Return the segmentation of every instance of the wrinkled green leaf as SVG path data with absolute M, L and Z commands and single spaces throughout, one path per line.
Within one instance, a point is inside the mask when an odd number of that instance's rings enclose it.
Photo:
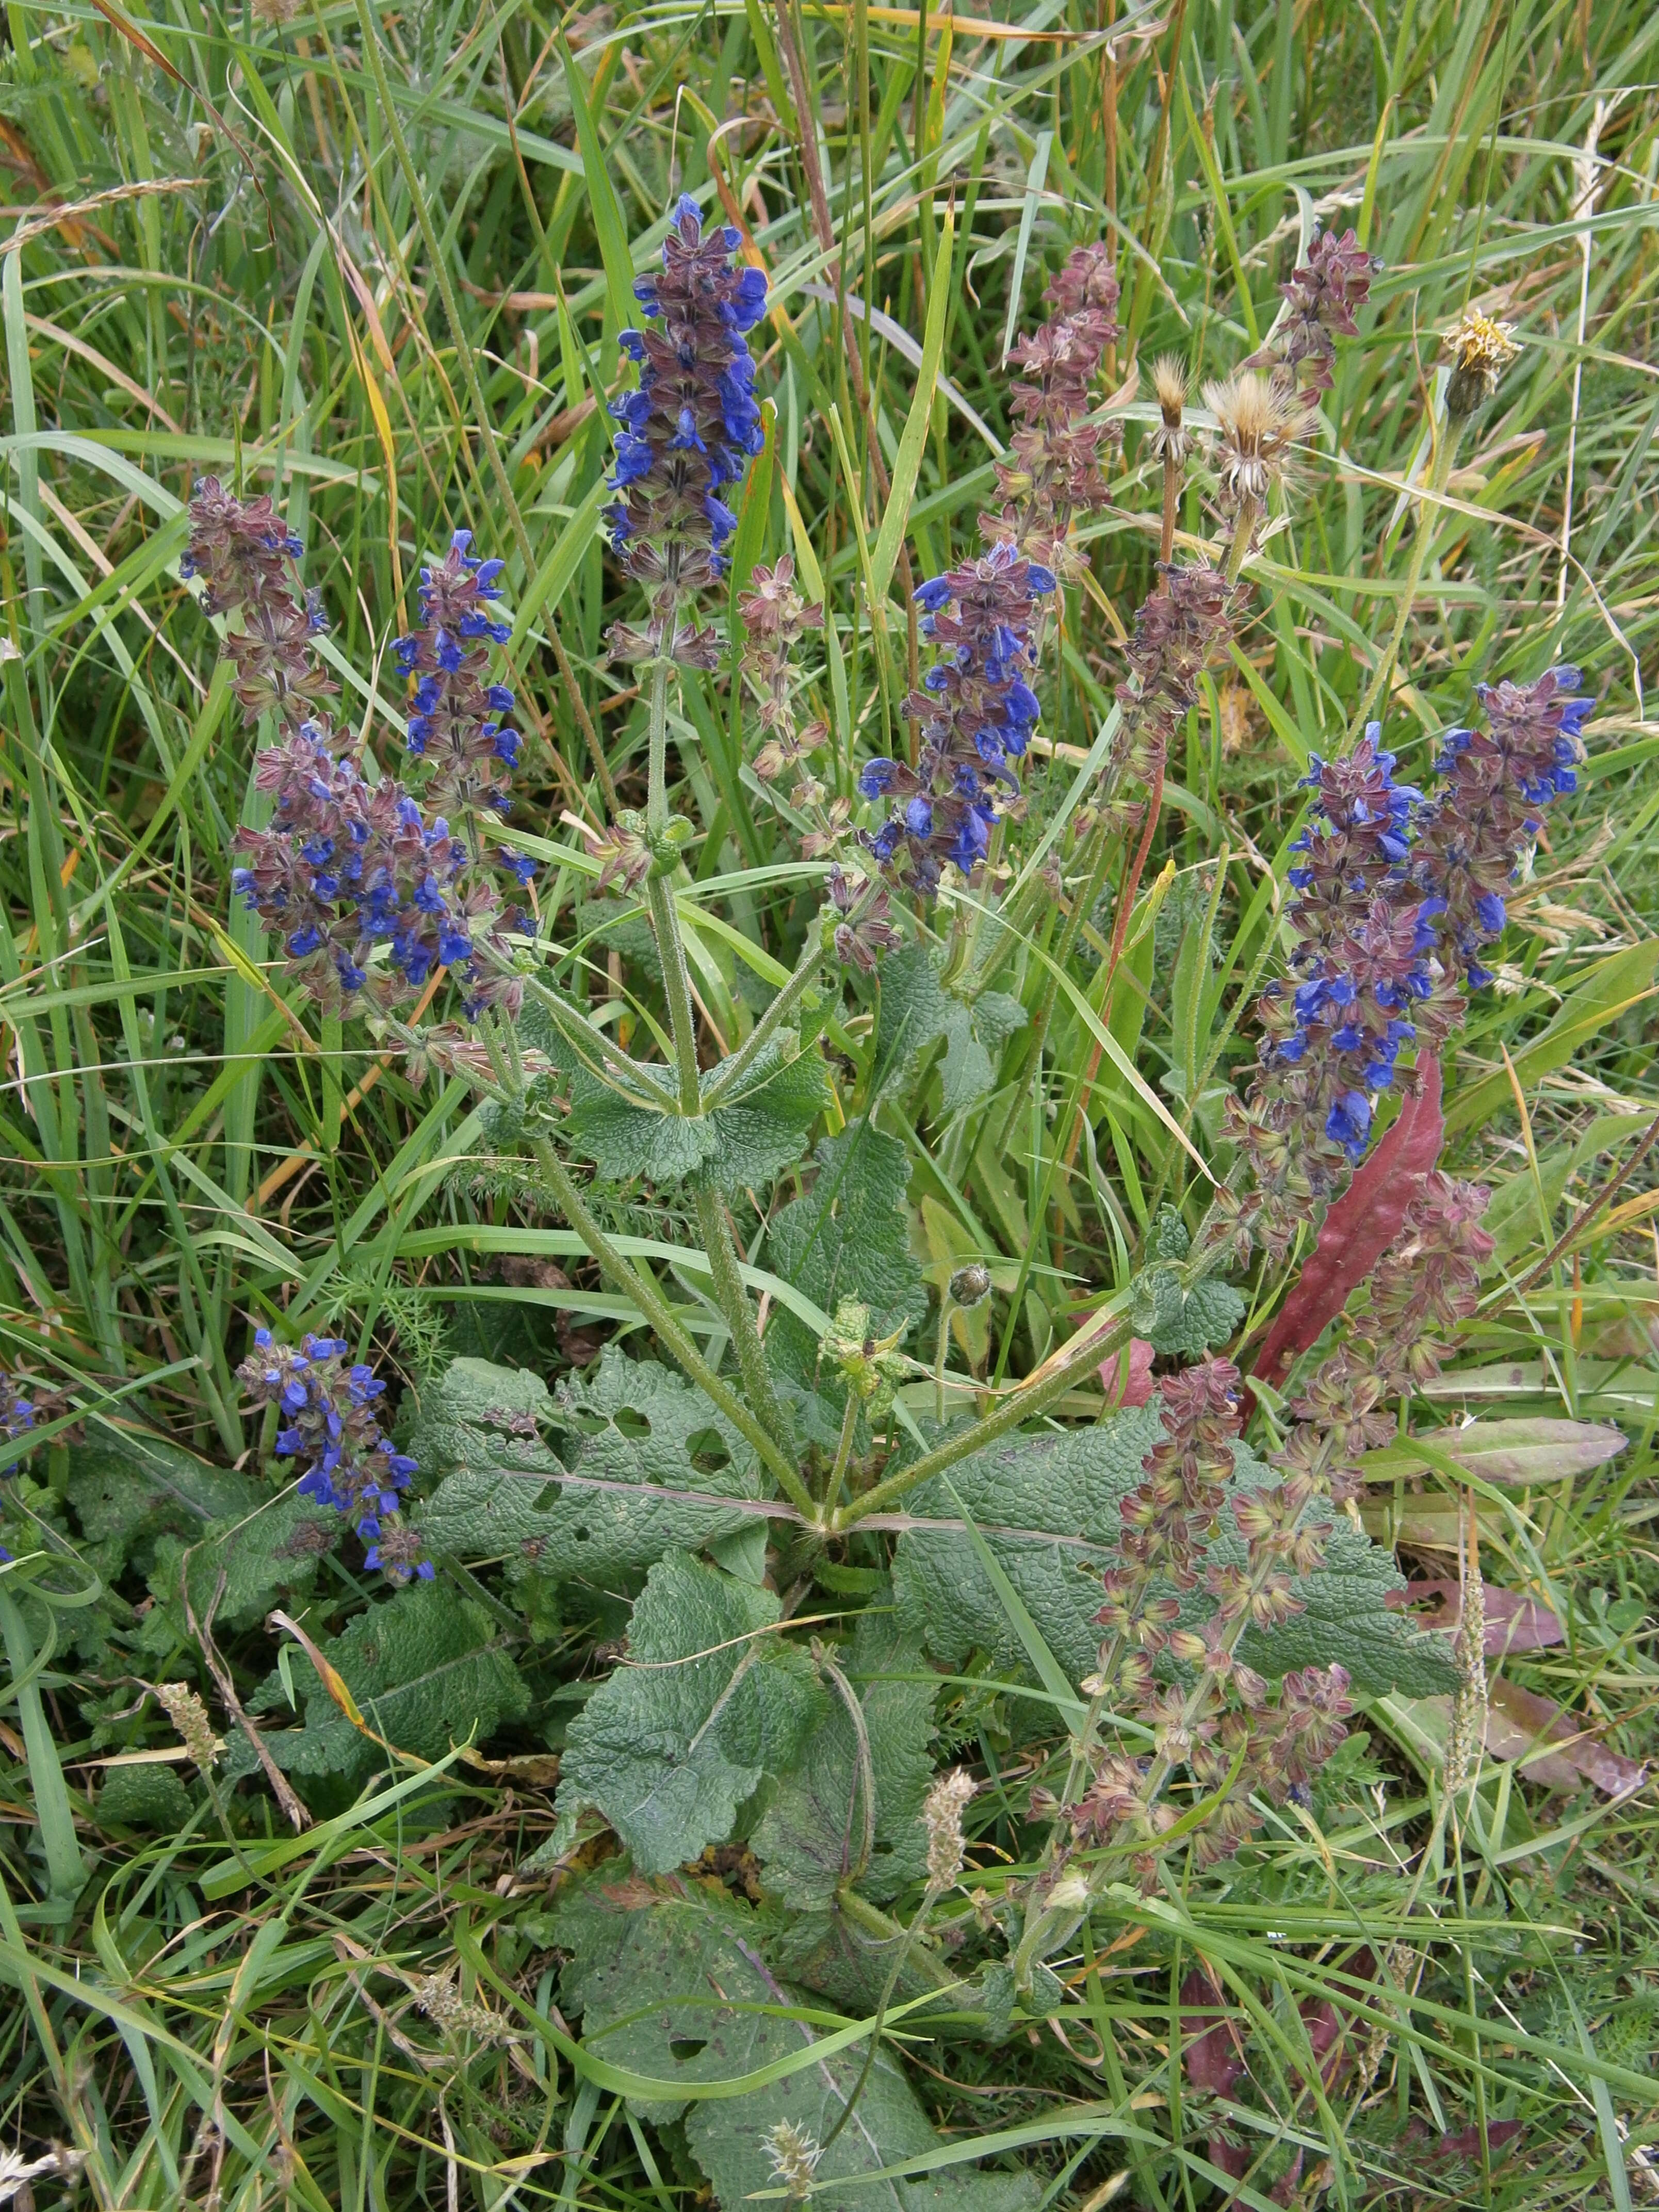
M 1010 1037 L 1026 1024 L 1027 1016 L 1019 1000 L 994 991 L 985 992 L 969 1006 L 949 994 L 941 987 L 937 966 L 927 946 L 915 945 L 890 957 L 883 965 L 878 1033 L 878 1059 L 902 1051 L 911 1067 L 942 1038 L 945 1046 L 940 1069 L 940 1112 L 949 1114 L 975 1103 L 994 1086 L 1000 1053 Z
M 1184 1222 L 1172 1207 L 1162 1208 L 1146 1241 L 1147 1267 L 1137 1281 L 1133 1324 L 1160 1354 L 1195 1358 L 1230 1338 L 1245 1313 L 1245 1300 L 1229 1285 L 1215 1278 L 1206 1278 L 1188 1291 L 1182 1288 L 1171 1264 L 1187 1259 L 1191 1241 Z
M 592 1375 L 562 1384 L 556 1401 L 537 1375 L 474 1359 L 456 1359 L 426 1397 L 409 1442 L 426 1479 L 443 1477 L 418 1514 L 429 1545 L 467 1561 L 505 1558 L 554 1582 L 586 1581 L 605 1587 L 641 1574 L 670 1549 L 694 1549 L 747 1530 L 755 1516 L 708 1499 L 758 1498 L 761 1487 L 753 1450 L 717 1411 L 677 1374 L 656 1363 L 634 1360 L 609 1346 Z M 538 1428 L 560 1436 L 562 1458 L 542 1439 Z
M 87 1442 L 70 1446 L 66 1495 L 100 1573 L 112 1582 L 129 1563 L 148 1569 L 160 1539 L 173 1536 L 183 1545 L 198 1540 L 210 1522 L 239 1519 L 259 1505 L 263 1493 L 252 1480 L 239 1473 L 211 1466 L 165 1439 L 145 1431 L 94 1430 Z
M 1141 1458 L 1163 1433 L 1157 1401 L 1146 1407 L 1122 1410 L 1091 1428 L 1048 1437 L 1017 1438 L 967 1458 L 950 1479 L 1001 1568 L 1073 1684 L 1094 1669 L 1099 1645 L 1100 1573 L 1111 1561 L 1121 1522 L 1118 1504 L 1141 1480 Z M 1246 1662 L 1272 1680 L 1310 1663 L 1344 1665 L 1360 1690 L 1427 1695 L 1452 1687 L 1457 1677 L 1447 1643 L 1387 1608 L 1388 1594 L 1404 1586 L 1391 1554 L 1340 1518 L 1329 1539 L 1325 1567 L 1293 1585 L 1306 1610 L 1270 1633 L 1248 1631 L 1241 1649 Z M 894 1575 L 899 1618 L 940 1661 L 957 1668 L 977 1648 L 1000 1669 L 1028 1672 L 1024 1648 L 964 1529 L 945 1528 L 906 1530 L 896 1550 Z M 917 1516 L 947 1522 L 957 1516 L 943 1484 L 924 1486 L 906 1505 Z M 1237 1481 L 1254 1488 L 1270 1478 L 1242 1443 L 1234 1447 Z M 1234 1534 L 1218 1535 L 1206 1557 L 1218 1565 L 1242 1562 L 1245 1547 Z M 1201 1586 L 1183 1599 L 1183 1620 L 1202 1621 L 1212 1607 Z
M 459 1741 L 483 1744 L 502 1722 L 527 1713 L 530 1701 L 510 1656 L 495 1640 L 495 1626 L 485 1610 L 435 1583 L 416 1583 L 356 1615 L 340 1635 L 319 1643 L 323 1656 L 341 1674 L 368 1723 L 393 1746 L 424 1759 L 436 1759 Z M 301 1650 L 289 1654 L 289 1672 L 304 1712 L 303 1727 L 261 1732 L 278 1764 L 289 1773 L 360 1779 L 387 1757 L 340 1711 Z M 273 1669 L 249 1704 L 255 1714 L 288 1713 L 289 1707 L 281 1674 Z M 222 1769 L 231 1780 L 254 1770 L 252 1747 L 238 1735 Z
M 292 1492 L 244 1521 L 215 1521 L 186 1540 L 168 1534 L 159 1540 L 148 1584 L 158 1607 L 176 1615 L 178 1635 L 188 1633 L 182 1599 L 185 1586 L 198 1621 L 234 1629 L 253 1626 L 279 1601 L 307 1590 L 314 1581 L 319 1560 L 337 1545 L 345 1527 L 338 1514 Z M 149 1631 L 151 1615 L 145 1622 L 147 1647 L 157 1648 Z
M 580 2016 L 585 2045 L 598 2056 L 652 2078 L 679 2078 L 692 2085 L 731 2079 L 781 2059 L 816 2039 L 811 2027 L 780 2014 L 798 2001 L 765 1964 L 757 1916 L 726 1897 L 634 1878 L 611 1883 L 593 1876 L 562 1896 L 553 1915 L 555 1941 L 570 1954 L 559 1988 L 562 2008 Z M 971 2171 L 957 2165 L 939 2174 L 872 2183 L 864 2178 L 942 2147 L 890 2046 L 883 2046 L 853 2118 L 823 2154 L 811 2202 L 818 2212 L 1012 2212 L 1037 2202 L 1035 2176 Z M 817 2142 L 827 2138 L 859 2075 L 864 2047 L 857 2045 L 784 2080 L 737 2097 L 636 2105 L 638 2116 L 663 2124 L 683 2113 L 686 2141 L 725 2212 L 735 2212 L 754 2191 L 777 2186 L 764 2138 L 777 2122 L 787 2119 Z
M 768 1774 L 779 1775 L 793 1765 L 808 1731 L 824 1719 L 824 1702 L 807 1655 L 769 1632 L 781 1616 L 775 1595 L 674 1551 L 654 1565 L 632 1614 L 627 1660 L 594 1691 L 569 1730 L 556 1804 L 562 1825 L 589 1806 L 602 1814 L 646 1873 L 665 1872 L 732 1835 L 738 1808 Z
M 566 1130 L 573 1150 L 593 1160 L 599 1174 L 610 1182 L 665 1185 L 698 1176 L 726 1190 L 767 1184 L 799 1159 L 827 1097 L 827 1076 L 816 1049 L 786 1057 L 781 1045 L 763 1054 L 749 1083 L 707 1114 L 686 1117 L 637 1106 L 579 1066 L 570 1073 L 571 1110 Z M 718 1066 L 704 1077 L 711 1085 L 721 1071 Z
M 911 1164 L 905 1146 L 861 1120 L 815 1147 L 816 1176 L 807 1194 L 781 1208 L 769 1228 L 768 1263 L 823 1311 L 833 1315 L 842 1298 L 854 1297 L 870 1307 L 872 1328 L 880 1335 L 919 1322 L 928 1310 L 921 1268 L 910 1249 L 907 1196 Z M 834 1451 L 845 1401 L 843 1387 L 819 1368 L 817 1340 L 794 1315 L 781 1310 L 769 1324 L 767 1342 L 785 1391 L 796 1406 L 798 1432 L 805 1441 Z M 868 1437 L 860 1424 L 860 1449 Z
M 927 1680 L 902 1679 L 926 1673 L 921 1646 L 896 1629 L 889 1613 L 872 1611 L 860 1614 L 851 1645 L 842 1654 L 843 1672 L 861 1707 L 868 1757 L 867 1775 L 857 1731 L 843 1698 L 832 1693 L 826 1718 L 808 1737 L 799 1764 L 783 1778 L 753 1838 L 753 1849 L 765 1867 L 766 1886 L 796 1909 L 825 1905 L 847 1879 L 872 1898 L 886 1899 L 925 1874 L 927 1847 L 920 1812 L 933 1771 L 928 1752 L 935 1691 Z
M 189 1820 L 194 1807 L 178 1772 L 170 1765 L 147 1764 L 112 1766 L 107 1769 L 96 1801 L 99 1823 L 178 1832 Z

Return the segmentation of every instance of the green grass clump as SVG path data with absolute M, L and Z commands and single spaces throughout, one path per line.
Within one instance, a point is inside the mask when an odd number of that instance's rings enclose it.
M 1227 2204 L 1609 2206 L 1658 2194 L 1659 1887 L 1651 1787 L 1656 1425 L 1659 1425 L 1659 18 L 1628 1 L 1042 0 L 1022 14 L 726 1 L 377 11 L 368 0 L 9 2 L 0 55 L 0 1369 L 28 1387 L 33 1425 L 0 1414 L 0 2179 L 40 2204 L 669 2207 L 814 2190 L 821 2204 L 957 2191 L 1097 2210 L 1121 2196 L 1160 2212 Z M 193 481 L 269 494 L 304 545 L 341 724 L 398 774 L 401 635 L 421 568 L 464 526 L 505 563 L 524 734 L 512 835 L 537 861 L 548 975 L 616 1047 L 671 1066 L 677 1013 L 646 904 L 593 848 L 620 810 L 646 804 L 653 682 L 605 657 L 605 631 L 640 618 L 602 533 L 619 335 L 681 192 L 742 228 L 772 313 L 754 336 L 768 453 L 738 526 L 745 559 L 795 561 L 822 599 L 802 714 L 823 714 L 822 807 L 859 817 L 859 767 L 897 750 L 918 653 L 907 589 L 978 550 L 1006 445 L 1010 350 L 1067 252 L 1110 240 L 1122 289 L 1101 389 L 1125 434 L 1045 647 L 1041 738 L 991 892 L 893 908 L 913 946 L 809 1006 L 793 1159 L 731 1178 L 721 1275 L 708 1193 L 566 1140 L 573 1069 L 504 1109 L 448 1072 L 416 1085 L 388 1034 L 310 1007 L 232 895 L 237 830 L 270 819 L 228 666 L 180 571 Z M 1357 1682 L 1349 1735 L 1218 1865 L 1179 1835 L 1139 1875 L 1080 1854 L 1094 1891 L 1027 1974 L 1005 1966 L 1054 1869 L 1033 1785 L 1060 1791 L 1117 1502 L 1156 1431 L 1078 1362 L 1037 1413 L 1042 1387 L 1082 1318 L 1164 1330 L 1161 1371 L 1223 1340 L 1246 1370 L 1305 1255 L 1255 1256 L 1172 1318 L 1150 1276 L 1183 1261 L 1253 1061 L 1261 978 L 1283 959 L 1279 917 L 1310 757 L 1381 710 L 1401 775 L 1423 783 L 1477 686 L 1568 659 L 1596 702 L 1577 795 L 1553 808 L 1446 1054 L 1443 1167 L 1489 1186 L 1495 1252 L 1336 1539 L 1397 1673 Z M 1382 264 L 1164 770 L 1157 817 L 1073 833 L 1099 799 L 1124 647 L 1156 579 L 1153 362 L 1173 354 L 1197 393 L 1261 346 L 1316 228 L 1352 228 Z M 817 927 L 823 859 L 757 774 L 760 733 L 727 659 L 670 695 L 670 798 L 686 830 L 673 928 L 684 931 L 705 1066 L 750 1034 Z M 238 1376 L 254 1326 L 345 1338 L 389 1382 L 388 1424 L 413 1445 L 436 1575 L 392 1597 L 310 1500 Z M 616 1811 L 618 1761 L 645 1764 L 670 1678 L 684 1701 L 669 1765 L 696 1765 L 709 1847 L 681 1872 L 672 1825 Z M 1453 453 L 1434 437 L 1442 335 L 1477 307 L 1522 349 Z M 1413 1579 L 1488 1589 L 1485 1657 L 1425 1645 L 1382 1603 L 1391 1552 Z M 976 1782 L 958 1881 L 930 1878 L 920 1806 L 936 1772 Z M 1190 470 L 1174 518 L 1182 557 L 1225 556 L 1212 467 Z M 780 1454 L 732 1316 L 763 1321 L 797 1449 Z M 867 2174 L 856 2194 L 824 2142 L 860 2082 Z M 1006 1422 L 1014 1473 L 951 1454 L 965 1417 Z M 1291 1417 L 1265 1387 L 1246 1431 L 1264 1456 Z M 823 1345 L 849 1288 L 872 1310 L 849 1344 Z M 815 1860 L 825 1805 L 847 1817 L 839 1869 Z

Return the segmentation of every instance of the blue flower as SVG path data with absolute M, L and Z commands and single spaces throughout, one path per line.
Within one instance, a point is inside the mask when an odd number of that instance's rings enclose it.
M 1326 1133 L 1333 1141 L 1342 1146 L 1356 1164 L 1363 1157 L 1369 1143 L 1372 1112 L 1367 1097 L 1358 1091 L 1350 1091 L 1343 1094 L 1331 1104 L 1326 1124 Z
M 304 1460 L 297 1486 L 302 1496 L 348 1518 L 370 1548 L 366 1565 L 383 1567 L 392 1581 L 408 1581 L 422 1547 L 417 1535 L 400 1520 L 400 1493 L 419 1469 L 414 1458 L 392 1451 L 372 1408 L 385 1388 L 367 1364 L 344 1364 L 349 1350 L 343 1340 L 319 1335 L 306 1336 L 301 1349 L 276 1346 L 267 1328 L 255 1334 L 255 1350 L 237 1373 L 257 1401 L 277 1404 L 291 1416 L 275 1437 L 277 1456 Z

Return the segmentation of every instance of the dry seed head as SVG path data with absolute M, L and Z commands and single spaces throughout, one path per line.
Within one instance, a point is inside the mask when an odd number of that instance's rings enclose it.
M 1459 419 L 1473 415 L 1493 396 L 1502 374 L 1521 353 L 1511 326 L 1471 308 L 1443 336 L 1443 344 L 1454 358 L 1446 394 L 1447 413 Z
M 187 1749 L 191 1760 L 204 1772 L 210 1771 L 225 1748 L 224 1742 L 214 1734 L 207 1709 L 197 1692 L 181 1682 L 157 1686 L 154 1693 Z
M 927 1835 L 927 1869 L 929 1887 L 939 1892 L 953 1887 L 962 1876 L 965 1858 L 965 1840 L 961 1822 L 963 1810 L 977 1786 L 964 1769 L 954 1769 L 937 1778 L 927 1793 L 921 1815 Z
M 1307 412 L 1293 392 L 1285 392 L 1256 371 L 1242 370 L 1224 382 L 1206 384 L 1203 397 L 1219 426 L 1220 443 L 1218 467 L 1223 501 L 1231 505 L 1247 499 L 1261 503 L 1272 484 L 1283 477 L 1295 440 L 1307 423 Z
M 1153 365 L 1152 375 L 1154 389 L 1164 425 L 1170 429 L 1180 428 L 1188 392 L 1188 374 L 1184 365 L 1176 356 L 1166 354 L 1158 357 Z
M 804 2130 L 788 2119 L 781 2119 L 761 2138 L 770 2157 L 775 2179 L 784 2185 L 788 2198 L 795 2203 L 804 2200 L 811 2194 L 815 2170 L 822 2153 L 819 2144 Z
M 270 27 L 280 29 L 292 22 L 300 13 L 300 0 L 252 0 L 252 14 L 257 21 Z
M 1148 446 L 1151 458 L 1176 467 L 1185 461 L 1191 448 L 1191 436 L 1184 426 L 1183 415 L 1189 391 L 1186 368 L 1174 355 L 1159 356 L 1153 367 L 1153 385 L 1162 419 L 1152 432 Z

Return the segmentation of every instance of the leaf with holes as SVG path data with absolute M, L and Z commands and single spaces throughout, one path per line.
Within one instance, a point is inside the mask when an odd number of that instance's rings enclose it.
M 824 1698 L 807 1655 L 772 1632 L 781 1611 L 775 1594 L 673 1551 L 656 1563 L 633 1610 L 627 1661 L 596 1688 L 569 1729 L 556 1803 L 562 1833 L 587 1807 L 599 1811 L 646 1873 L 665 1872 L 731 1837 L 739 1808 L 768 1775 L 781 1775 L 794 1764 L 809 1731 L 825 1720 Z
M 604 1880 L 604 1870 L 563 1892 L 550 1917 L 552 1940 L 569 1955 L 559 1984 L 561 2008 L 580 2017 L 584 2045 L 595 2056 L 649 2079 L 683 2081 L 690 2092 L 788 2060 L 822 2039 L 805 2021 L 788 2016 L 800 2002 L 769 1967 L 763 1949 L 765 1925 L 752 1911 L 720 1893 L 678 1881 Z M 820 2212 L 1016 2212 L 1037 2203 L 1041 2187 L 1035 2174 L 975 2170 L 947 2155 L 890 2045 L 883 2045 L 851 2120 L 823 2150 L 810 2202 Z M 686 2142 L 725 2212 L 737 2212 L 755 2192 L 778 2188 L 765 2137 L 787 2120 L 817 2142 L 825 2142 L 859 2077 L 865 2046 L 855 2045 L 763 2087 L 733 2096 L 631 2100 L 635 2116 L 662 2125 L 683 2116 Z M 939 2171 L 876 2181 L 889 2168 L 939 2154 Z
M 456 1359 L 426 1397 L 408 1443 L 426 1478 L 442 1477 L 416 1516 L 430 1546 L 468 1561 L 505 1558 L 554 1582 L 583 1580 L 607 1587 L 641 1574 L 671 1549 L 694 1550 L 740 1534 L 756 1522 L 738 1501 L 758 1499 L 762 1486 L 753 1451 L 723 1417 L 675 1373 L 656 1363 L 634 1360 L 611 1345 L 592 1375 L 563 1383 L 556 1400 L 538 1376 L 474 1359 Z M 559 1437 L 562 1456 L 541 1438 L 543 1429 Z
M 951 1482 L 994 1556 L 1073 1684 L 1094 1669 L 1099 1643 L 1100 1573 L 1115 1559 L 1121 1501 L 1141 1481 L 1141 1458 L 1164 1434 L 1157 1398 L 1145 1407 L 1122 1410 L 1088 1429 L 1013 1439 L 972 1455 L 951 1471 Z M 1362 1691 L 1426 1695 L 1453 1686 L 1457 1673 L 1444 1638 L 1421 1632 L 1387 1601 L 1404 1583 L 1390 1554 L 1342 1519 L 1328 1538 L 1325 1566 L 1293 1585 L 1305 1609 L 1271 1632 L 1248 1631 L 1241 1649 L 1246 1662 L 1271 1680 L 1310 1664 L 1341 1663 Z M 944 1485 L 924 1485 L 906 1504 L 924 1524 L 902 1534 L 893 1570 L 899 1620 L 944 1663 L 959 1668 L 976 1649 L 1018 1676 L 1027 1671 L 1025 1649 Z M 1255 1488 L 1270 1477 L 1243 1443 L 1233 1446 L 1237 1483 Z M 1210 1543 L 1206 1563 L 1238 1565 L 1246 1556 L 1242 1539 L 1224 1532 Z M 1200 1623 L 1212 1607 L 1201 1586 L 1183 1598 L 1183 1620 Z

